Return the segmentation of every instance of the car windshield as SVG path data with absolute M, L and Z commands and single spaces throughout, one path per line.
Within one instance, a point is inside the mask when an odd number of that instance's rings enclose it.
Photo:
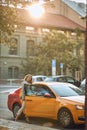
M 47 81 L 51 82 L 49 81 L 54 81 L 56 80 L 52 77 L 49 77 L 44 80 L 45 82 Z
M 82 91 L 83 90 L 81 90 L 75 86 L 70 84 L 59 84 L 57 85 L 51 85 L 51 87 L 55 93 L 61 97 L 66 97 L 73 96 L 84 95 Z
M 47 76 L 33 76 L 33 81 L 35 82 L 40 81 L 44 81 Z
M 84 79 L 81 83 L 82 86 L 84 84 L 85 86 L 86 79 Z

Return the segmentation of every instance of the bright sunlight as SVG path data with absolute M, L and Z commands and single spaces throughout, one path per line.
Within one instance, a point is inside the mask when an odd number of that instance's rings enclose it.
M 44 12 L 45 12 L 44 8 L 39 4 L 33 4 L 33 5 L 29 7 L 29 10 L 30 12 L 33 17 L 37 18 L 41 17 Z

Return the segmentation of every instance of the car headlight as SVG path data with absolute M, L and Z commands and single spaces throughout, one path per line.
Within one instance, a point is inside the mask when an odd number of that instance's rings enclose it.
M 78 110 L 84 110 L 84 106 L 80 105 L 75 105 L 75 108 Z

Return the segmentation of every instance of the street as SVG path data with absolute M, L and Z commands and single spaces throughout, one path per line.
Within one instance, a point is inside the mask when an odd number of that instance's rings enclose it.
M 58 121 L 48 120 L 50 119 L 36 118 L 30 118 L 30 120 L 33 125 L 43 126 L 52 127 L 50 128 L 55 128 L 55 130 L 58 129 L 65 130 L 67 130 L 63 128 L 56 122 Z M 0 118 L 3 118 L 9 120 L 14 121 L 14 119 L 12 113 L 7 109 L 1 109 L 0 107 Z M 83 125 L 77 125 L 73 128 L 71 129 L 67 129 L 70 130 L 84 130 L 85 129 Z M 25 123 L 25 119 L 21 119 L 16 122 L 21 122 Z
M 0 118 L 6 119 L 9 120 L 14 121 L 13 115 L 12 112 L 9 111 L 7 107 L 7 100 L 8 94 L 10 90 L 8 91 L 7 92 L 5 88 L 5 92 L 3 89 L 3 92 L 0 93 L 0 100 L 1 98 L 0 103 Z M 31 123 L 34 125 L 34 124 L 40 126 L 45 126 L 53 128 L 56 130 L 57 129 L 65 130 L 67 129 L 62 128 L 58 123 L 57 121 L 47 119 L 41 118 L 30 118 Z M 76 130 L 83 130 L 86 128 L 82 125 L 76 125 L 74 128 L 70 129 L 67 130 L 73 130 L 73 129 Z M 23 120 L 18 120 L 18 122 L 23 122 L 24 124 L 25 120 L 26 119 L 21 119 Z M 11 88 L 10 88 L 11 90 L 13 89 Z

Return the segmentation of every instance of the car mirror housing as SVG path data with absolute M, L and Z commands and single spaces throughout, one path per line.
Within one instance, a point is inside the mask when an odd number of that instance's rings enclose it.
M 45 92 L 44 97 L 49 97 L 47 98 L 51 97 L 50 93 L 46 93 Z

